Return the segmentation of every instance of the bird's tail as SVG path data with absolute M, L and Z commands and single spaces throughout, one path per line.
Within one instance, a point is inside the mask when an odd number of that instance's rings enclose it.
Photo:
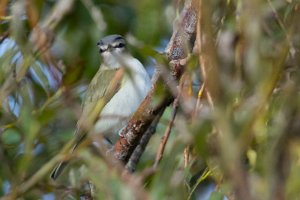
M 62 172 L 67 165 L 68 163 L 68 161 L 64 161 L 60 163 L 54 168 L 54 170 L 52 172 L 50 177 L 54 180 L 58 179 L 57 178 Z
M 64 169 L 67 165 L 69 162 L 68 160 L 60 162 L 56 167 L 55 167 L 50 176 L 53 180 L 56 180 L 58 176 L 62 173 Z M 86 134 L 84 134 L 80 135 L 78 132 L 79 129 L 77 129 L 75 133 L 76 137 L 75 141 L 74 139 L 74 144 L 73 148 L 72 148 L 70 153 L 72 154 L 79 144 L 83 141 L 86 136 Z

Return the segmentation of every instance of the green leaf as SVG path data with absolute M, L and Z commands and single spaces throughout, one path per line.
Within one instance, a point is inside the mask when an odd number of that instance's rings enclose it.
M 20 134 L 15 129 L 11 128 L 10 129 L 6 129 L 1 135 L 1 140 L 2 140 L 4 144 L 10 145 L 15 144 L 19 142 L 20 142 L 21 138 Z

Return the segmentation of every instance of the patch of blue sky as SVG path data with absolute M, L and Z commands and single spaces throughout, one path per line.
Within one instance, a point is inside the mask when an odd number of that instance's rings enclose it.
M 213 183 L 211 183 L 207 185 L 202 187 L 201 192 L 198 193 L 196 199 L 199 200 L 210 200 L 210 198 L 212 194 L 216 189 L 216 185 Z M 228 200 L 228 198 L 224 196 L 223 199 L 224 200 Z
M 45 194 L 42 196 L 42 200 L 55 200 L 56 199 L 54 194 L 52 193 L 47 193 L 49 194 Z
M 12 48 L 16 47 L 16 43 L 11 39 L 6 38 L 1 44 L 0 47 L 0 57 L 3 56 L 8 49 L 12 49 Z
M 22 98 L 19 97 L 21 96 L 15 97 L 14 98 L 11 94 L 9 97 L 8 95 L 8 102 L 10 110 L 15 116 L 19 116 L 20 112 L 20 110 L 22 102 Z
M 45 67 L 38 61 L 37 61 L 32 65 L 34 66 L 29 68 L 29 72 L 34 81 L 39 84 L 42 88 L 47 91 L 49 88 L 49 79 L 47 75 L 48 74 L 47 71 L 48 71 L 46 67 Z M 45 82 L 41 76 L 43 76 L 47 79 L 47 83 L 45 85 Z M 42 72 L 43 73 L 38 73 L 38 71 Z
M 0 48 L 0 57 L 4 56 L 7 53 L 5 52 L 11 51 L 12 55 L 12 60 L 11 58 L 12 63 L 17 63 L 18 65 L 21 61 L 22 55 L 17 46 L 14 40 L 9 38 L 7 38 L 1 43 Z
M 2 189 L 4 193 L 4 194 L 8 194 L 10 192 L 11 186 L 10 182 L 8 180 L 4 180 L 6 181 L 3 181 L 2 185 Z
M 53 75 L 50 74 L 49 68 L 44 65 L 41 65 L 43 69 L 43 71 L 44 73 L 47 78 L 49 85 L 50 89 L 53 90 L 58 89 L 56 88 L 60 85 L 59 84 L 55 79 L 54 81 Z

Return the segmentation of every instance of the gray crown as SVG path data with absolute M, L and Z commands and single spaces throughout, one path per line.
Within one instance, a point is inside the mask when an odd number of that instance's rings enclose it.
M 97 44 L 97 45 L 99 48 L 100 53 L 102 53 L 112 48 L 112 49 L 121 48 L 119 49 L 124 49 L 126 45 L 126 42 L 124 38 L 120 35 L 114 34 L 116 35 L 109 35 L 101 39 Z

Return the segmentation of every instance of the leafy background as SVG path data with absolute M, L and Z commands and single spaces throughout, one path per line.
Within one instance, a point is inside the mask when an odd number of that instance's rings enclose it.
M 125 180 L 103 159 L 93 154 L 86 148 L 82 148 L 75 157 L 71 167 L 56 183 L 50 180 L 49 175 L 57 160 L 52 160 L 71 138 L 79 116 L 85 88 L 97 70 L 100 63 L 96 42 L 103 36 L 117 33 L 125 36 L 133 55 L 142 61 L 152 76 L 155 64 L 151 49 L 163 52 L 172 34 L 172 28 L 183 7 L 184 1 L 133 0 L 129 1 L 110 0 L 94 1 L 90 0 L 72 1 L 36 0 L 12 1 L 2 0 L 0 4 L 0 104 L 0 196 L 9 199 L 63 199 L 78 199 L 83 189 L 82 184 L 87 180 L 92 180 L 96 188 L 96 199 L 131 199 L 143 196 L 153 199 L 235 199 L 237 194 L 248 195 L 243 199 L 299 199 L 300 190 L 299 105 L 299 18 L 299 0 L 240 1 L 226 1 L 222 0 L 202 1 L 202 7 L 207 13 L 202 15 L 206 23 L 202 27 L 210 27 L 211 32 L 205 37 L 213 41 L 209 55 L 214 58 L 218 71 L 207 80 L 208 84 L 219 82 L 221 94 L 216 101 L 213 109 L 206 95 L 198 97 L 199 83 L 203 78 L 198 62 L 199 53 L 192 54 L 187 66 L 186 77 L 194 78 L 194 92 L 186 92 L 181 101 L 193 108 L 187 111 L 180 106 L 163 158 L 154 173 L 146 174 L 147 170 L 152 166 L 162 136 L 172 115 L 172 108 L 167 108 L 138 166 L 137 172 L 129 180 Z M 185 164 L 183 152 L 188 145 L 191 159 Z M 192 90 L 192 84 L 188 85 L 184 91 Z M 66 9 L 65 13 L 58 12 L 59 8 Z M 82 168 L 80 163 L 85 163 L 86 167 Z M 201 103 L 195 105 L 197 98 Z

